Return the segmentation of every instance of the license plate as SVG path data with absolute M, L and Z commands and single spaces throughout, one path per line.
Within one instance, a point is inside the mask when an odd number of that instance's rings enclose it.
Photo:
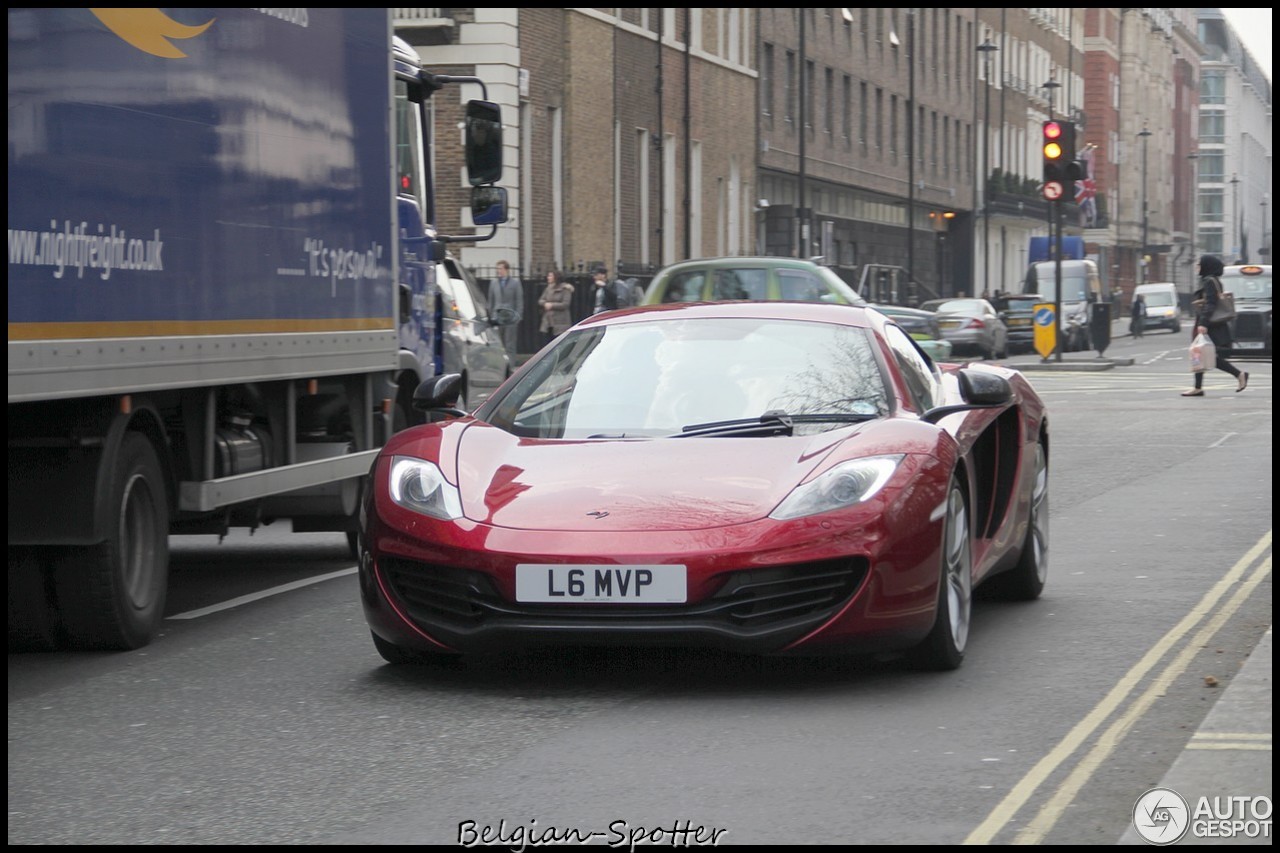
M 961 325 L 960 321 L 952 320 L 944 320 L 939 322 L 940 328 L 949 329 L 957 328 Z
M 664 603 L 683 603 L 687 601 L 686 565 L 602 565 L 518 564 L 516 568 L 516 601 L 535 603 L 601 603 L 605 604 Z
M 1028 318 L 1011 318 L 1006 322 L 1010 326 L 1025 326 L 1031 324 L 1031 320 Z
M 1243 342 L 1245 341 L 1234 341 L 1234 346 L 1239 349 L 1260 349 L 1264 346 L 1263 342 L 1257 341 Z

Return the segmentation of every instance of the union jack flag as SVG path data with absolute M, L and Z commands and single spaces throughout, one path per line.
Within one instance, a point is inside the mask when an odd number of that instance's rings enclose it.
M 1088 200 L 1093 199 L 1096 195 L 1096 182 L 1092 177 L 1088 177 L 1076 182 L 1075 187 L 1075 200 L 1078 204 Z
M 1098 216 L 1096 199 L 1097 193 L 1097 185 L 1095 177 L 1094 146 L 1088 146 L 1084 151 L 1077 155 L 1077 160 L 1081 163 L 1083 170 L 1083 178 L 1075 183 L 1074 198 L 1079 207 L 1080 227 L 1096 227 Z

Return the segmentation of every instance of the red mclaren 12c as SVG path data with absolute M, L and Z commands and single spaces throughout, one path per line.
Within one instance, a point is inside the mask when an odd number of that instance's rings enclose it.
M 455 409 L 461 378 L 446 375 L 420 388 L 416 403 L 436 419 L 394 435 L 376 461 L 361 509 L 361 595 L 375 647 L 391 663 L 540 644 L 708 646 L 759 654 L 904 651 L 926 668 L 954 669 L 966 654 L 974 588 L 987 581 L 1011 598 L 1035 599 L 1045 585 L 1048 551 L 1048 420 L 1043 402 L 1019 373 L 988 364 L 936 366 L 898 325 L 872 309 L 824 304 L 731 302 L 640 308 L 597 315 L 578 324 L 540 351 L 471 415 Z

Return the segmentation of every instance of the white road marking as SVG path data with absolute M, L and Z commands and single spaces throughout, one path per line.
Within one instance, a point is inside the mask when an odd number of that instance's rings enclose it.
M 358 570 L 354 567 L 322 575 L 318 575 L 239 597 L 214 605 L 166 617 L 170 620 L 186 620 L 195 619 L 273 596 L 333 579 L 353 574 Z

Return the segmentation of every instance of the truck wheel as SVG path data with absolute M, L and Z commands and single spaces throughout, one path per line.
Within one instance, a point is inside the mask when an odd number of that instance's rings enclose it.
M 163 474 L 156 452 L 148 440 L 139 433 L 131 432 L 126 433 L 111 473 L 107 512 L 110 522 L 106 541 L 92 547 L 63 549 L 54 560 L 54 587 L 69 645 L 78 648 L 129 650 L 148 644 L 160 626 L 167 589 L 168 553 L 168 507 Z

